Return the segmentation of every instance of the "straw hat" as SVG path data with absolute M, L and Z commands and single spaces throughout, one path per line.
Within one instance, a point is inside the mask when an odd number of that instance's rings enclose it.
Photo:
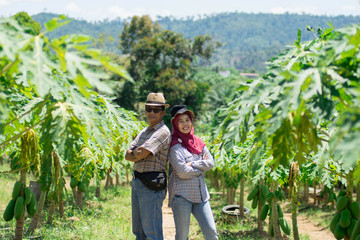
M 149 106 L 162 106 L 169 107 L 170 105 L 165 103 L 165 99 L 162 93 L 149 93 L 148 97 L 147 98 L 146 105 Z

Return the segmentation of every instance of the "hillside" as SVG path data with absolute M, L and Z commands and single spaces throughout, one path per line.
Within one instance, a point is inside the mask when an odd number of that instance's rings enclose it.
M 360 22 L 360 16 L 319 16 L 304 14 L 255 14 L 232 12 L 204 16 L 198 19 L 191 17 L 184 19 L 177 19 L 169 17 L 158 18 L 159 24 L 165 29 L 169 29 L 184 34 L 184 36 L 191 38 L 197 35 L 201 35 L 210 34 L 214 40 L 224 43 L 217 51 L 210 64 L 225 67 L 234 67 L 240 70 L 249 70 L 254 69 L 258 71 L 264 71 L 266 59 L 267 60 L 276 55 L 287 45 L 292 44 L 297 38 L 298 29 L 302 30 L 302 40 L 308 40 L 314 38 L 314 33 L 306 31 L 306 25 L 316 28 L 328 28 L 330 23 L 336 28 L 340 28 L 347 25 Z M 99 22 L 89 22 L 82 20 L 72 19 L 71 23 L 62 27 L 51 34 L 50 37 L 54 37 L 71 33 L 81 33 L 97 37 L 101 34 L 114 37 L 114 41 L 108 43 L 106 47 L 106 51 L 116 52 L 120 53 L 116 47 L 119 35 L 125 22 L 123 19 L 98 21 Z M 31 17 L 42 24 L 57 15 L 48 13 L 41 13 Z

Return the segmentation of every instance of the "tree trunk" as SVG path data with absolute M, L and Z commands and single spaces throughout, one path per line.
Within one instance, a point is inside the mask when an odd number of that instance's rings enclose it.
M 317 186 L 315 181 L 314 180 L 313 187 L 314 201 L 314 206 L 316 206 L 317 200 L 316 188 Z
M 239 205 L 240 217 L 243 218 L 245 217 L 244 210 L 244 189 L 245 177 L 242 177 L 240 181 L 240 190 L 239 201 Z
M 264 181 L 262 180 L 261 179 L 259 186 L 259 192 L 258 194 L 259 198 L 258 202 L 258 206 L 257 221 L 258 231 L 261 232 L 263 231 L 263 221 L 260 220 L 260 214 L 263 206 L 261 206 L 260 202 L 262 201 L 260 200 L 263 193 L 262 192 L 262 187 L 261 187 Z
M 291 206 L 292 218 L 292 222 L 293 234 L 294 240 L 299 240 L 299 234 L 297 220 L 297 194 L 294 189 L 293 191 L 291 201 Z
M 327 207 L 329 200 L 330 189 L 329 191 L 325 191 L 325 190 L 325 187 L 324 189 L 325 193 L 324 191 L 323 200 L 323 204 L 322 208 L 324 211 Z
M 277 207 L 278 199 L 274 196 L 271 203 L 272 211 L 272 220 L 274 235 L 274 239 L 279 240 L 283 239 L 282 238 L 282 235 L 281 235 L 279 223 L 278 218 L 278 214 Z M 273 183 L 273 185 L 272 189 L 274 190 L 273 192 L 277 191 L 277 187 L 275 183 Z
M 77 191 L 77 195 L 76 193 L 77 197 L 76 202 L 78 207 L 82 210 L 83 204 L 82 200 L 83 196 L 83 194 L 79 189 L 79 187 L 76 188 L 78 188 Z
M 221 179 L 221 183 L 223 195 L 225 195 L 226 191 L 224 177 L 221 176 L 220 181 Z
M 50 205 L 49 214 L 48 216 L 47 223 L 51 225 L 53 220 L 53 216 L 55 212 L 55 209 L 56 205 L 54 200 L 50 200 Z
M 356 197 L 357 195 L 357 200 L 360 204 L 360 181 L 357 185 L 357 190 Z
M 120 184 L 120 178 L 118 173 L 116 173 L 116 186 L 119 186 Z
M 59 212 L 60 218 L 64 218 L 64 206 L 63 195 L 64 194 L 60 193 L 59 198 Z
M 31 234 L 35 229 L 36 229 L 41 217 L 41 213 L 43 209 L 44 204 L 46 199 L 46 192 L 41 191 L 41 193 L 39 201 L 37 205 L 37 209 L 36 213 L 34 217 L 32 217 L 30 225 L 27 231 L 27 235 Z
M 73 193 L 74 201 L 77 202 L 77 198 L 78 198 L 77 194 L 76 187 L 72 188 L 71 188 Z
M 18 219 L 16 219 L 15 235 L 14 240 L 19 240 L 23 239 L 24 227 L 25 211 L 26 213 L 25 205 L 24 208 L 22 216 Z M 25 170 L 21 170 L 20 173 L 20 181 L 22 184 L 21 193 L 24 193 L 24 187 L 22 186 L 26 186 L 26 172 Z M 24 197 L 24 194 L 21 194 L 22 197 Z
M 220 186 L 218 173 L 215 173 L 214 180 L 214 186 L 216 189 L 220 189 Z
M 101 193 L 100 184 L 96 189 L 96 197 L 99 198 L 101 197 Z
M 309 188 L 308 183 L 306 180 L 304 187 L 304 201 L 306 204 L 307 205 L 309 201 Z
M 127 166 L 125 169 L 125 171 L 126 183 L 129 184 L 130 182 L 129 174 L 129 170 Z

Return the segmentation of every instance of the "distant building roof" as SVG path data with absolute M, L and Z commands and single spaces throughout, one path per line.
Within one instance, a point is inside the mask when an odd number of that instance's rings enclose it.
M 256 73 L 240 73 L 241 76 L 255 77 L 256 77 L 260 76 Z
M 223 77 L 228 77 L 230 75 L 230 71 L 219 71 L 219 74 Z

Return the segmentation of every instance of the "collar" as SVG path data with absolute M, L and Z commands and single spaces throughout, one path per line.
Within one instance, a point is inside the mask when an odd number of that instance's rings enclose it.
M 157 124 L 150 129 L 148 126 L 148 129 L 149 131 L 153 129 L 154 129 L 154 131 L 158 130 L 160 128 L 164 125 L 164 121 L 163 120 Z

